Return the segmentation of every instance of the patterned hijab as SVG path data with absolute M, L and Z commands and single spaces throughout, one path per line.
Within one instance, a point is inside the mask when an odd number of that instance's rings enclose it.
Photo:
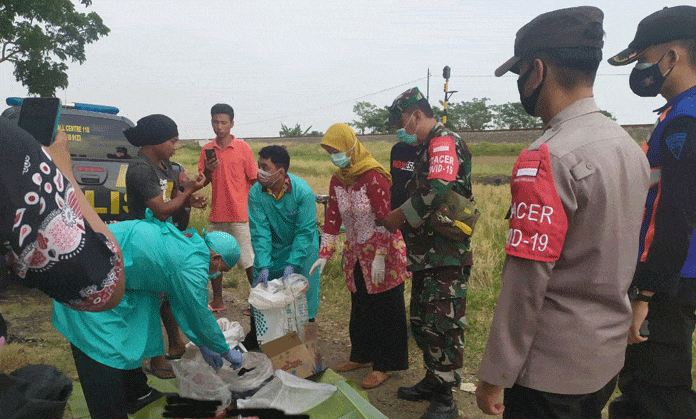
M 361 175 L 366 172 L 373 169 L 386 176 L 391 185 L 391 175 L 371 154 L 356 137 L 355 133 L 351 127 L 343 123 L 336 123 L 327 130 L 322 139 L 321 144 L 331 147 L 341 152 L 345 152 L 351 158 L 351 162 L 349 166 L 345 168 L 337 170 L 335 174 L 340 182 L 345 185 L 351 185 Z

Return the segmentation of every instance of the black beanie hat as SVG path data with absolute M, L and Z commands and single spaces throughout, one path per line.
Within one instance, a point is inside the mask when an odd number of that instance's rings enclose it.
M 123 131 L 126 138 L 133 146 L 140 147 L 146 145 L 157 145 L 178 136 L 178 131 L 176 123 L 170 118 L 164 115 L 158 114 L 154 114 L 142 118 L 138 121 L 136 126 L 127 129 Z

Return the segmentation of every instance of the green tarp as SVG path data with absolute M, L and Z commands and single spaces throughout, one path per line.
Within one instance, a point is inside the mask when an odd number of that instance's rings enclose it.
M 329 369 L 312 378 L 314 381 L 333 385 L 337 387 L 337 391 L 325 401 L 306 412 L 313 419 L 387 419 L 387 417 L 370 404 L 365 392 L 356 388 L 354 384 L 332 370 Z M 73 392 L 68 402 L 74 419 L 90 419 L 80 384 L 75 381 Z M 130 417 L 134 419 L 160 419 L 167 401 L 163 398 L 146 407 Z M 178 392 L 175 384 L 177 380 L 163 380 L 148 375 L 148 384 L 163 392 Z

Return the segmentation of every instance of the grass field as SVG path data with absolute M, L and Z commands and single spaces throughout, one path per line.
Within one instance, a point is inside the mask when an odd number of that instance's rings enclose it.
M 478 367 L 497 300 L 507 232 L 507 222 L 504 218 L 510 204 L 509 185 L 492 186 L 475 183 L 473 187 L 475 196 L 482 214 L 473 241 L 474 265 L 468 289 L 466 346 L 463 373 L 473 374 Z M 25 342 L 6 345 L 0 352 L 0 372 L 8 372 L 28 363 L 51 363 L 76 378 L 68 343 L 47 323 L 48 327 L 35 331 L 34 335 L 39 337 L 39 342 Z M 286 143 L 291 159 L 291 172 L 305 179 L 317 194 L 327 194 L 330 177 L 335 169 L 326 153 L 319 147 L 318 141 L 314 144 Z M 319 317 L 347 325 L 350 311 L 350 301 L 346 296 L 345 284 L 340 266 L 340 257 L 334 257 L 327 265 L 322 276 L 321 287 L 322 298 Z M 517 154 L 524 148 L 524 144 L 470 144 L 473 156 L 473 179 L 489 176 L 509 176 Z M 190 175 L 196 173 L 200 146 L 196 143 L 181 143 L 174 160 L 184 165 Z M 36 313 L 36 307 L 28 307 L 20 301 L 4 301 L 0 310 L 6 317 L 23 318 Z M 385 142 L 371 142 L 365 144 L 377 159 L 388 168 L 389 154 L 392 144 Z M 209 210 L 192 209 L 190 226 L 201 230 L 206 227 Z M 226 275 L 224 283 L 227 287 L 247 286 L 241 271 L 236 269 Z M 255 155 L 267 143 L 249 142 Z M 317 206 L 318 220 L 323 221 L 323 207 Z M 210 196 L 210 186 L 200 192 Z M 410 295 L 410 283 L 406 283 L 406 296 Z M 51 317 L 47 308 L 41 308 L 46 316 Z

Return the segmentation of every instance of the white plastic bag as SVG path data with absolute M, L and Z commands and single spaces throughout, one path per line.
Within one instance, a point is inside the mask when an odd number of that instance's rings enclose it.
M 180 396 L 201 400 L 219 400 L 223 406 L 228 406 L 231 402 L 231 394 L 230 385 L 224 382 L 222 378 L 207 363 L 203 358 L 198 347 L 191 343 L 186 345 L 186 351 L 180 360 L 171 360 L 172 367 L 177 379 Z
M 308 311 L 306 293 L 309 287 L 307 278 L 298 274 L 291 274 L 283 282 L 280 278 L 269 281 L 267 287 L 260 283 L 250 291 L 249 302 L 254 311 L 257 339 L 262 344 L 281 337 L 290 332 L 297 331 L 300 338 L 304 340 L 304 326 L 308 319 Z
M 240 369 L 232 369 L 227 361 L 223 361 L 223 367 L 217 372 L 204 360 L 198 347 L 190 341 L 181 359 L 171 361 L 172 366 L 178 382 L 180 396 L 201 400 L 220 400 L 224 408 L 232 402 L 232 390 L 237 391 L 253 390 L 260 387 L 273 373 L 272 363 L 268 357 L 261 353 L 244 353 L 243 363 Z M 235 347 L 245 336 L 243 327 L 237 322 L 221 318 L 218 323 L 230 347 Z M 238 375 L 242 368 L 248 370 L 243 375 Z
M 221 329 L 226 339 L 226 341 L 232 349 L 239 345 L 239 343 L 243 341 L 245 337 L 245 333 L 243 328 L 241 324 L 235 321 L 230 321 L 226 318 L 218 318 L 217 322 Z
M 218 372 L 219 377 L 227 384 L 229 385 L 231 390 L 238 393 L 257 389 L 263 385 L 265 381 L 273 375 L 273 367 L 271 361 L 265 354 L 258 352 L 248 352 L 243 354 L 243 362 L 240 369 L 232 369 L 227 362 Z
M 326 400 L 338 389 L 332 385 L 321 383 L 316 383 L 293 375 L 281 370 L 276 370 L 274 378 L 251 397 L 246 399 L 237 400 L 237 407 L 241 409 L 248 408 L 274 408 L 282 410 L 287 414 L 298 414 L 306 411 L 318 405 Z

